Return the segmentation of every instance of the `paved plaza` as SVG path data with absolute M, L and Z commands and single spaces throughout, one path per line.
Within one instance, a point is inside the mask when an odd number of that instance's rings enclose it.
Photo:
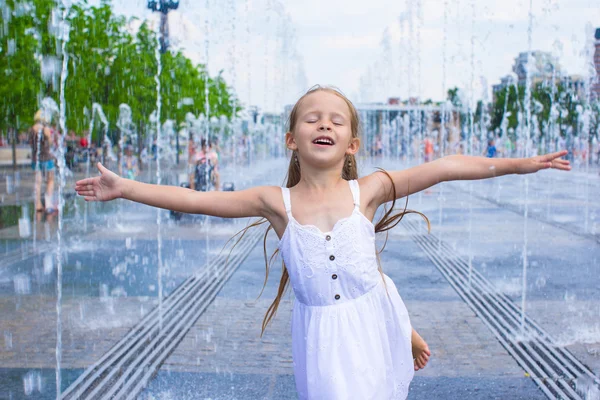
M 409 208 L 424 212 L 432 222 L 432 235 L 444 241 L 457 255 L 470 260 L 475 269 L 520 308 L 525 295 L 525 312 L 559 344 L 599 376 L 600 372 L 600 285 L 598 274 L 600 254 L 597 198 L 600 194 L 599 176 L 576 171 L 569 175 L 545 171 L 524 181 L 524 177 L 512 176 L 489 181 L 447 183 L 409 198 Z M 61 311 L 62 333 L 61 363 L 63 391 L 163 301 L 157 294 L 161 288 L 167 297 L 190 275 L 205 268 L 208 260 L 216 258 L 222 246 L 246 222 L 188 216 L 177 222 L 163 214 L 161 229 L 163 266 L 158 267 L 156 211 L 142 206 L 118 202 L 113 205 L 94 205 L 87 232 L 82 230 L 77 209 L 66 223 Z M 265 266 L 261 239 L 169 356 L 139 397 L 145 399 L 296 399 L 291 358 L 290 313 L 294 296 L 289 292 L 264 336 L 260 337 L 262 319 L 277 290 L 281 263 L 273 265 L 264 294 L 257 300 L 264 280 Z M 542 399 L 547 398 L 476 313 L 466 304 L 415 240 L 412 233 L 402 223 L 391 232 L 382 259 L 383 271 L 393 279 L 410 313 L 412 323 L 430 345 L 432 359 L 425 369 L 416 373 L 411 388 L 409 399 Z M 46 220 L 36 226 L 41 235 L 33 250 L 31 240 L 21 240 L 16 226 L 1 228 L 0 300 L 2 335 L 0 339 L 0 399 L 55 398 L 56 338 L 56 292 L 55 237 L 51 230 L 49 243 L 44 236 Z M 283 177 L 271 171 L 284 171 L 285 161 L 257 163 L 251 172 L 243 169 L 225 171 L 224 180 L 235 180 L 238 188 L 263 182 L 280 185 Z M 524 285 L 522 255 L 525 244 L 528 261 Z M 276 238 L 273 233 L 267 243 L 269 254 L 276 248 Z M 525 232 L 524 200 L 528 186 L 528 218 Z M 390 160 L 382 165 L 390 169 L 399 164 Z

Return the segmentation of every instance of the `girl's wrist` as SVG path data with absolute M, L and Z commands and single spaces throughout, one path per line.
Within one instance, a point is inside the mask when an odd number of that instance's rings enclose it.
M 118 176 L 116 186 L 118 195 L 118 199 L 119 198 L 127 199 L 128 190 L 127 189 L 127 179 L 124 178 L 120 176 Z
M 509 160 L 514 160 L 514 164 L 513 169 L 514 167 L 513 173 L 516 174 L 524 174 L 526 170 L 526 164 L 530 162 L 530 158 L 520 158 L 516 159 L 511 159 Z

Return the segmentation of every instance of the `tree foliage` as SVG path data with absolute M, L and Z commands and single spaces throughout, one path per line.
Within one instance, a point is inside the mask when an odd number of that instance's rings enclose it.
M 542 82 L 533 86 L 531 94 L 532 102 L 531 108 L 532 114 L 536 116 L 539 131 L 544 134 L 545 128 L 551 119 L 562 128 L 561 133 L 565 134 L 565 129 L 571 128 L 577 133 L 578 114 L 577 107 L 584 104 L 574 91 L 559 83 L 554 86 Z M 518 119 L 519 113 L 524 114 L 525 94 L 526 88 L 522 85 L 516 87 L 511 85 L 497 93 L 492 109 L 491 129 L 500 128 L 506 111 L 507 129 L 516 129 L 519 122 Z M 552 113 L 554 108 L 554 116 Z
M 9 128 L 20 129 L 29 125 L 37 106 L 39 96 L 46 91 L 46 84 L 42 78 L 41 61 L 45 55 L 55 50 L 55 43 L 51 38 L 48 31 L 49 22 L 54 0 L 38 0 L 33 4 L 11 0 L 2 0 L 0 5 L 0 103 L 2 112 L 0 114 L 0 131 Z
M 72 6 L 68 18 L 71 29 L 66 49 L 69 62 L 65 91 L 67 128 L 80 132 L 88 128 L 92 103 L 99 103 L 103 108 L 113 130 L 119 111 L 119 104 L 126 103 L 131 107 L 133 120 L 143 135 L 151 113 L 156 110 L 157 95 L 155 78 L 157 67 L 155 52 L 157 44 L 156 36 L 147 21 L 129 20 L 113 13 L 110 1 L 102 0 L 99 5 L 93 6 L 84 1 Z M 0 122 L 0 132 L 10 128 L 27 129 L 33 122 L 33 116 L 43 97 L 48 96 L 58 102 L 60 73 L 61 48 L 54 22 L 60 13 L 54 0 L 31 0 L 27 2 L 12 0 L 0 0 L 3 9 L 0 13 Z M 239 110 L 234 104 L 232 91 L 221 76 L 209 77 L 205 66 L 195 64 L 180 51 L 161 54 L 162 72 L 160 76 L 162 102 L 161 120 L 172 119 L 179 123 L 183 121 L 186 113 L 207 114 L 205 88 L 208 84 L 209 116 L 226 116 L 230 118 Z M 134 33 L 133 27 L 137 21 L 142 23 Z

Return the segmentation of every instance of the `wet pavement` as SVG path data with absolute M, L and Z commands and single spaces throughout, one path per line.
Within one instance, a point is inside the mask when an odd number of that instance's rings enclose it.
M 600 374 L 600 281 L 598 277 L 600 249 L 597 239 L 598 198 L 600 187 L 595 174 L 574 173 L 568 177 L 546 171 L 529 179 L 529 215 L 525 237 L 523 211 L 524 178 L 505 177 L 490 181 L 447 183 L 410 198 L 409 207 L 426 213 L 432 221 L 432 233 L 451 245 L 457 253 L 472 260 L 472 265 L 520 307 L 523 297 L 523 247 L 526 240 L 528 261 L 525 298 L 526 312 L 581 361 Z M 156 211 L 143 206 L 117 202 L 111 206 L 93 205 L 87 232 L 81 228 L 81 204 L 66 225 L 67 234 L 64 247 L 62 320 L 62 385 L 63 389 L 104 353 L 156 305 L 160 285 L 165 296 L 192 273 L 202 268 L 230 237 L 246 223 L 190 216 L 176 222 L 163 213 L 161 281 L 159 285 Z M 290 312 L 293 298 L 289 293 L 264 336 L 260 337 L 262 319 L 276 291 L 281 268 L 273 267 L 263 296 L 256 301 L 265 277 L 262 243 L 258 244 L 168 359 L 140 397 L 146 399 L 296 399 L 291 360 Z M 416 399 L 538 399 L 546 398 L 470 308 L 460 298 L 402 226 L 393 229 L 382 257 L 384 271 L 394 280 L 410 312 L 412 324 L 428 342 L 434 356 L 425 370 L 416 373 L 409 398 Z M 16 254 L 16 260 L 0 267 L 0 366 L 0 399 L 55 398 L 56 355 L 56 276 L 54 232 L 45 220 L 39 222 L 38 252 L 32 251 L 32 241 L 20 239 L 17 226 L 0 229 L 0 252 L 4 259 Z M 266 162 L 250 172 L 266 180 L 277 167 Z M 275 235 L 268 242 L 269 252 L 275 249 Z M 249 175 L 245 184 L 257 184 Z M 239 168 L 228 176 L 245 172 Z M 278 176 L 270 184 L 281 184 Z
M 142 395 L 143 399 L 291 399 L 296 398 L 292 371 L 290 322 L 292 298 L 289 294 L 262 338 L 260 338 L 261 326 L 265 311 L 276 293 L 279 271 L 275 268 L 261 299 L 255 301 L 264 280 L 265 269 L 262 249 L 259 245 L 223 289 L 209 309 L 198 321 L 175 351 L 163 365 L 158 375 Z M 417 373 L 411 387 L 410 398 L 416 399 L 447 398 L 466 399 L 499 398 L 541 399 L 546 398 L 533 382 L 529 379 L 475 315 L 462 301 L 413 241 L 407 236 L 390 239 L 382 259 L 385 272 L 394 280 L 410 312 L 412 324 L 427 339 L 434 356 L 426 369 Z M 268 247 L 273 249 L 276 244 L 272 239 Z

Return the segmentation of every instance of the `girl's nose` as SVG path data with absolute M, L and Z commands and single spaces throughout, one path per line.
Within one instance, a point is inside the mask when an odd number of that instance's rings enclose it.
M 331 130 L 330 126 L 326 124 L 322 124 L 319 128 L 319 130 L 323 131 L 327 130 L 327 131 Z

